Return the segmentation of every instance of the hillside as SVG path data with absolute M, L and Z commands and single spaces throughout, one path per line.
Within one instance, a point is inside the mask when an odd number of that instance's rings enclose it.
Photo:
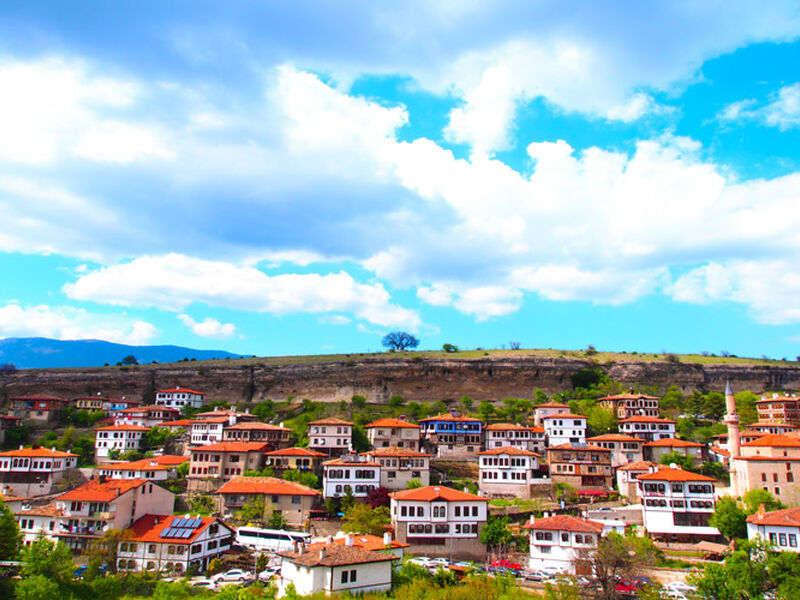
M 18 368 L 32 369 L 37 368 L 57 368 L 102 366 L 106 364 L 117 364 L 124 356 L 133 355 L 141 363 L 150 363 L 155 360 L 159 363 L 180 361 L 184 358 L 202 360 L 217 358 L 238 358 L 239 355 L 219 350 L 201 350 L 171 345 L 149 346 L 137 346 L 120 344 L 99 340 L 57 340 L 45 338 L 0 338 L 0 363 L 12 363 Z
M 677 386 L 684 390 L 723 390 L 726 379 L 738 390 L 748 389 L 756 393 L 779 389 L 800 392 L 800 365 L 796 362 L 756 360 L 734 358 L 681 356 L 676 359 L 659 355 L 597 354 L 589 357 L 582 352 L 563 352 L 548 350 L 520 350 L 516 351 L 477 351 L 446 354 L 439 352 L 422 352 L 232 359 L 123 367 L 21 370 L 0 377 L 0 397 L 5 401 L 8 397 L 36 392 L 49 393 L 69 397 L 100 392 L 113 396 L 139 396 L 150 399 L 154 390 L 179 384 L 205 391 L 208 401 L 223 400 L 233 403 L 257 402 L 266 399 L 283 400 L 290 396 L 328 402 L 350 399 L 353 394 L 363 395 L 372 403 L 386 402 L 395 393 L 410 401 L 455 401 L 466 395 L 478 400 L 499 400 L 509 397 L 530 397 L 536 387 L 550 393 L 571 388 L 571 375 L 584 368 L 598 366 L 614 379 L 629 385 Z

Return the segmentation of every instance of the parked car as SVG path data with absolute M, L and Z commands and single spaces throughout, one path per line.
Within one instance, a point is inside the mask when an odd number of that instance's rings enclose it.
M 469 571 L 484 571 L 483 567 L 480 566 L 473 562 L 469 561 L 459 561 L 449 565 L 451 568 Z
M 432 558 L 434 559 L 430 559 L 430 565 L 433 566 L 442 566 L 447 567 L 450 563 L 447 559 L 443 558 Z
M 676 581 L 668 583 L 663 587 L 668 590 L 672 590 L 684 593 L 696 591 L 696 587 L 684 582 Z
M 418 557 L 411 558 L 408 562 L 412 564 L 426 568 L 430 568 L 432 565 L 432 560 L 430 557 L 420 556 Z
M 490 566 L 493 567 L 504 567 L 513 570 L 517 571 L 521 571 L 522 567 L 519 563 L 515 563 L 510 561 L 506 559 L 503 559 L 492 562 Z
M 542 571 L 529 571 L 523 573 L 524 580 L 534 582 L 540 582 L 550 577 L 550 575 Z
M 279 573 L 279 569 L 273 568 L 268 568 L 258 573 L 258 579 L 265 582 L 271 579 Z
M 250 572 L 239 569 L 231 569 L 229 571 L 215 575 L 212 579 L 216 583 L 242 582 L 254 579 L 253 574 Z
M 189 585 L 194 588 L 207 589 L 214 591 L 218 591 L 218 587 L 217 583 L 210 579 L 204 579 L 206 578 L 190 581 Z

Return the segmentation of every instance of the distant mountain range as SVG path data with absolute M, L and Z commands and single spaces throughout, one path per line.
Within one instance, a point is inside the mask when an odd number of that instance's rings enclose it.
M 202 350 L 170 345 L 148 346 L 135 346 L 115 343 L 99 340 L 59 340 L 43 338 L 0 338 L 0 364 L 9 363 L 14 364 L 18 369 L 27 368 L 44 368 L 89 367 L 102 366 L 107 363 L 113 365 L 130 355 L 134 356 L 140 365 L 155 361 L 159 363 L 177 362 L 186 358 L 200 360 L 232 358 L 240 358 L 240 355 L 220 350 Z

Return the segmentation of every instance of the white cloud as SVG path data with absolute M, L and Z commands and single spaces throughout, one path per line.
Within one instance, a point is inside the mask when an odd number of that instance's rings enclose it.
M 25 307 L 18 304 L 8 304 L 0 308 L 0 337 L 43 337 L 66 340 L 87 339 L 98 339 L 127 344 L 147 344 L 159 335 L 158 329 L 150 323 L 140 320 L 133 320 L 122 317 L 93 314 L 81 309 L 70 307 L 55 307 L 43 305 Z
M 319 316 L 318 321 L 323 324 L 338 325 L 345 325 L 351 323 L 352 319 L 343 315 L 324 315 L 320 317 Z
M 484 286 L 463 288 L 454 283 L 438 282 L 431 286 L 422 286 L 418 288 L 417 294 L 420 299 L 429 304 L 436 306 L 452 306 L 461 312 L 475 317 L 478 322 L 487 320 L 493 317 L 500 317 L 517 311 L 521 307 L 522 295 L 519 290 L 501 286 Z
M 209 317 L 200 322 L 196 321 L 186 314 L 179 314 L 177 318 L 197 336 L 220 339 L 228 338 L 234 335 L 235 331 L 235 326 L 230 323 L 224 324 L 217 320 Z
M 99 162 L 128 163 L 139 160 L 156 159 L 172 159 L 175 155 L 163 146 L 158 135 L 141 127 L 136 127 L 122 123 L 110 122 L 102 122 L 87 130 L 78 142 L 74 150 L 77 155 Z
M 64 290 L 70 298 L 124 306 L 150 306 L 177 312 L 194 302 L 241 310 L 269 312 L 274 314 L 348 312 L 375 324 L 386 326 L 401 326 L 417 331 L 422 321 L 415 312 L 392 304 L 389 294 L 381 283 L 361 284 L 344 272 L 325 275 L 313 274 L 286 274 L 270 276 L 252 267 L 244 267 L 217 261 L 209 261 L 176 254 L 161 256 L 145 256 L 127 263 L 110 266 L 82 275 L 76 282 L 65 285 Z
M 776 127 L 783 131 L 800 126 L 800 83 L 784 86 L 771 95 L 769 101 L 760 105 L 756 99 L 746 99 L 732 103 L 723 108 L 716 117 L 722 121 L 757 121 L 769 126 Z

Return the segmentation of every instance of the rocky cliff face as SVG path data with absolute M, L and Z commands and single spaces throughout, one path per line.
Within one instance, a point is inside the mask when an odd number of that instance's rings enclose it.
M 283 400 L 289 395 L 320 401 L 349 400 L 353 394 L 363 395 L 371 402 L 384 402 L 397 393 L 410 401 L 457 400 L 466 395 L 478 400 L 500 400 L 507 397 L 530 397 L 534 389 L 541 388 L 549 393 L 571 388 L 570 378 L 576 371 L 593 365 L 589 361 L 565 358 L 516 357 L 446 358 L 386 356 L 348 359 L 343 361 L 280 365 L 263 363 L 237 364 L 235 360 L 208 364 L 188 364 L 123 368 L 23 370 L 0 377 L 0 396 L 4 402 L 10 397 L 34 393 L 46 393 L 67 397 L 101 393 L 114 397 L 126 396 L 151 400 L 156 389 L 181 385 L 206 392 L 208 401 L 255 402 L 266 399 Z M 676 385 L 686 391 L 724 389 L 726 379 L 738 390 L 748 389 L 756 393 L 777 389 L 800 391 L 800 368 L 796 366 L 714 365 L 632 361 L 600 365 L 611 377 L 624 383 L 667 386 Z

